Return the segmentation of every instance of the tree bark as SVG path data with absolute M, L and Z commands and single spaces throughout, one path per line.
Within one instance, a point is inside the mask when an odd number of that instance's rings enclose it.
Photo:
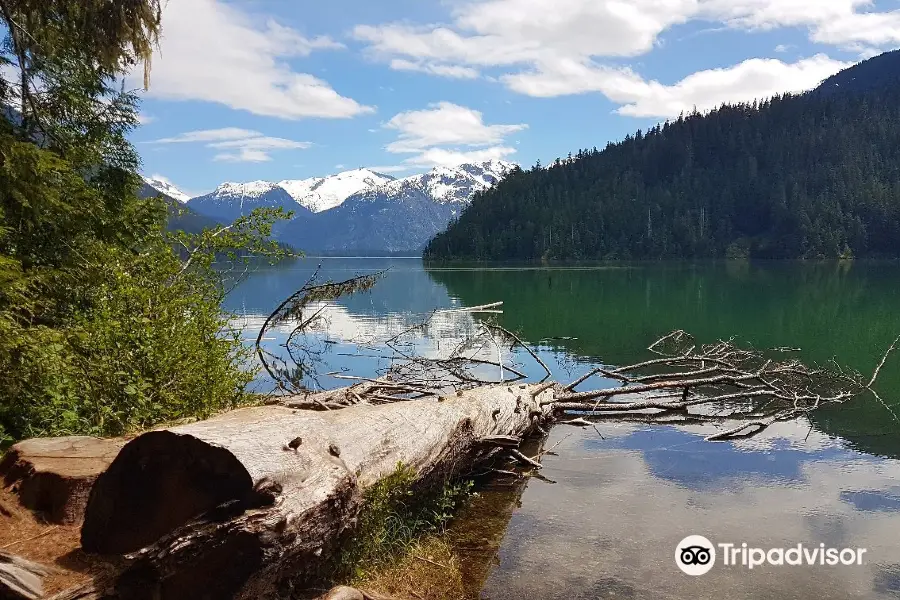
M 0 550 L 0 599 L 23 600 L 35 600 L 43 597 L 42 586 L 43 579 L 50 573 L 50 569 L 41 565 Z
M 526 437 L 550 416 L 550 406 L 540 407 L 554 392 L 537 386 L 502 386 L 473 389 L 453 396 L 376 406 L 359 405 L 341 410 L 315 412 L 272 406 L 237 410 L 203 422 L 147 433 L 129 442 L 92 488 L 82 531 L 82 546 L 89 552 L 128 554 L 133 563 L 103 594 L 109 598 L 268 598 L 287 594 L 293 586 L 309 582 L 355 524 L 364 490 L 395 470 L 399 462 L 416 470 L 419 489 L 443 484 L 448 478 L 463 474 L 504 449 L 489 440 L 493 436 Z

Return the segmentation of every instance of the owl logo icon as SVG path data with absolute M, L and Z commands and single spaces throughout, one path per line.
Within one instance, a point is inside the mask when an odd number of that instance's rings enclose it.
M 692 576 L 699 576 L 707 573 L 715 565 L 715 545 L 703 536 L 690 535 L 676 545 L 675 560 L 678 567 L 685 573 Z

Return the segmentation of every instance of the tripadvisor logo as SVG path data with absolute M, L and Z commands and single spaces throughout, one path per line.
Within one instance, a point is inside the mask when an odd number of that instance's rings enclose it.
M 705 537 L 697 535 L 691 535 L 682 540 L 675 548 L 675 560 L 678 567 L 685 573 L 692 576 L 704 575 L 712 569 L 717 559 L 717 547 L 721 558 L 721 565 L 729 567 L 745 567 L 750 570 L 764 565 L 779 566 L 793 566 L 816 565 L 825 566 L 850 565 L 863 565 L 863 555 L 868 551 L 863 548 L 826 548 L 825 544 L 806 546 L 802 543 L 788 548 L 776 548 L 766 549 L 751 547 L 747 544 L 721 543 L 715 545 Z
M 676 547 L 675 557 L 676 563 L 681 570 L 688 575 L 697 576 L 705 574 L 711 570 L 715 563 L 716 553 L 714 545 L 705 537 L 697 535 L 691 535 L 680 542 Z

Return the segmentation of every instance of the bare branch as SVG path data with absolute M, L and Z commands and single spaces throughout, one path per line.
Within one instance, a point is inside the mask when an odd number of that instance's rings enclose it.
M 871 378 L 866 386 L 867 388 L 871 389 L 875 382 L 881 370 L 890 354 L 894 351 L 898 343 L 900 343 L 900 336 L 898 336 L 891 345 L 882 357 L 880 362 L 873 373 Z

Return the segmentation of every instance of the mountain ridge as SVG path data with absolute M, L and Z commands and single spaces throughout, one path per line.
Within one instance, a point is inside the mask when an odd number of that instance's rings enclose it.
M 192 199 L 189 195 L 183 192 L 174 185 L 161 177 L 147 177 L 142 177 L 144 184 L 168 197 L 183 204 Z
M 491 160 L 478 163 L 465 163 L 451 167 L 435 167 L 429 171 L 398 179 L 371 169 L 363 168 L 340 172 L 334 175 L 297 180 L 234 182 L 223 182 L 211 193 L 189 199 L 185 204 L 193 211 L 221 222 L 230 222 L 258 207 L 280 207 L 295 213 L 292 221 L 277 224 L 273 231 L 275 239 L 308 252 L 339 253 L 419 253 L 429 239 L 447 226 L 477 192 L 487 190 L 517 168 L 514 162 Z
M 283 180 L 276 184 L 284 189 L 301 205 L 316 213 L 335 208 L 351 196 L 358 193 L 387 183 L 397 179 L 369 169 L 362 168 L 348 171 L 343 171 L 327 177 L 317 177 L 300 180 Z
M 215 228 L 221 223 L 207 216 L 200 214 L 186 206 L 183 201 L 157 188 L 146 180 L 137 194 L 142 198 L 148 198 L 162 196 L 166 206 L 168 215 L 166 227 L 169 231 L 183 231 L 194 234 L 199 233 L 205 229 Z M 170 183 L 161 187 L 173 188 Z M 160 180 L 151 180 L 157 182 Z

